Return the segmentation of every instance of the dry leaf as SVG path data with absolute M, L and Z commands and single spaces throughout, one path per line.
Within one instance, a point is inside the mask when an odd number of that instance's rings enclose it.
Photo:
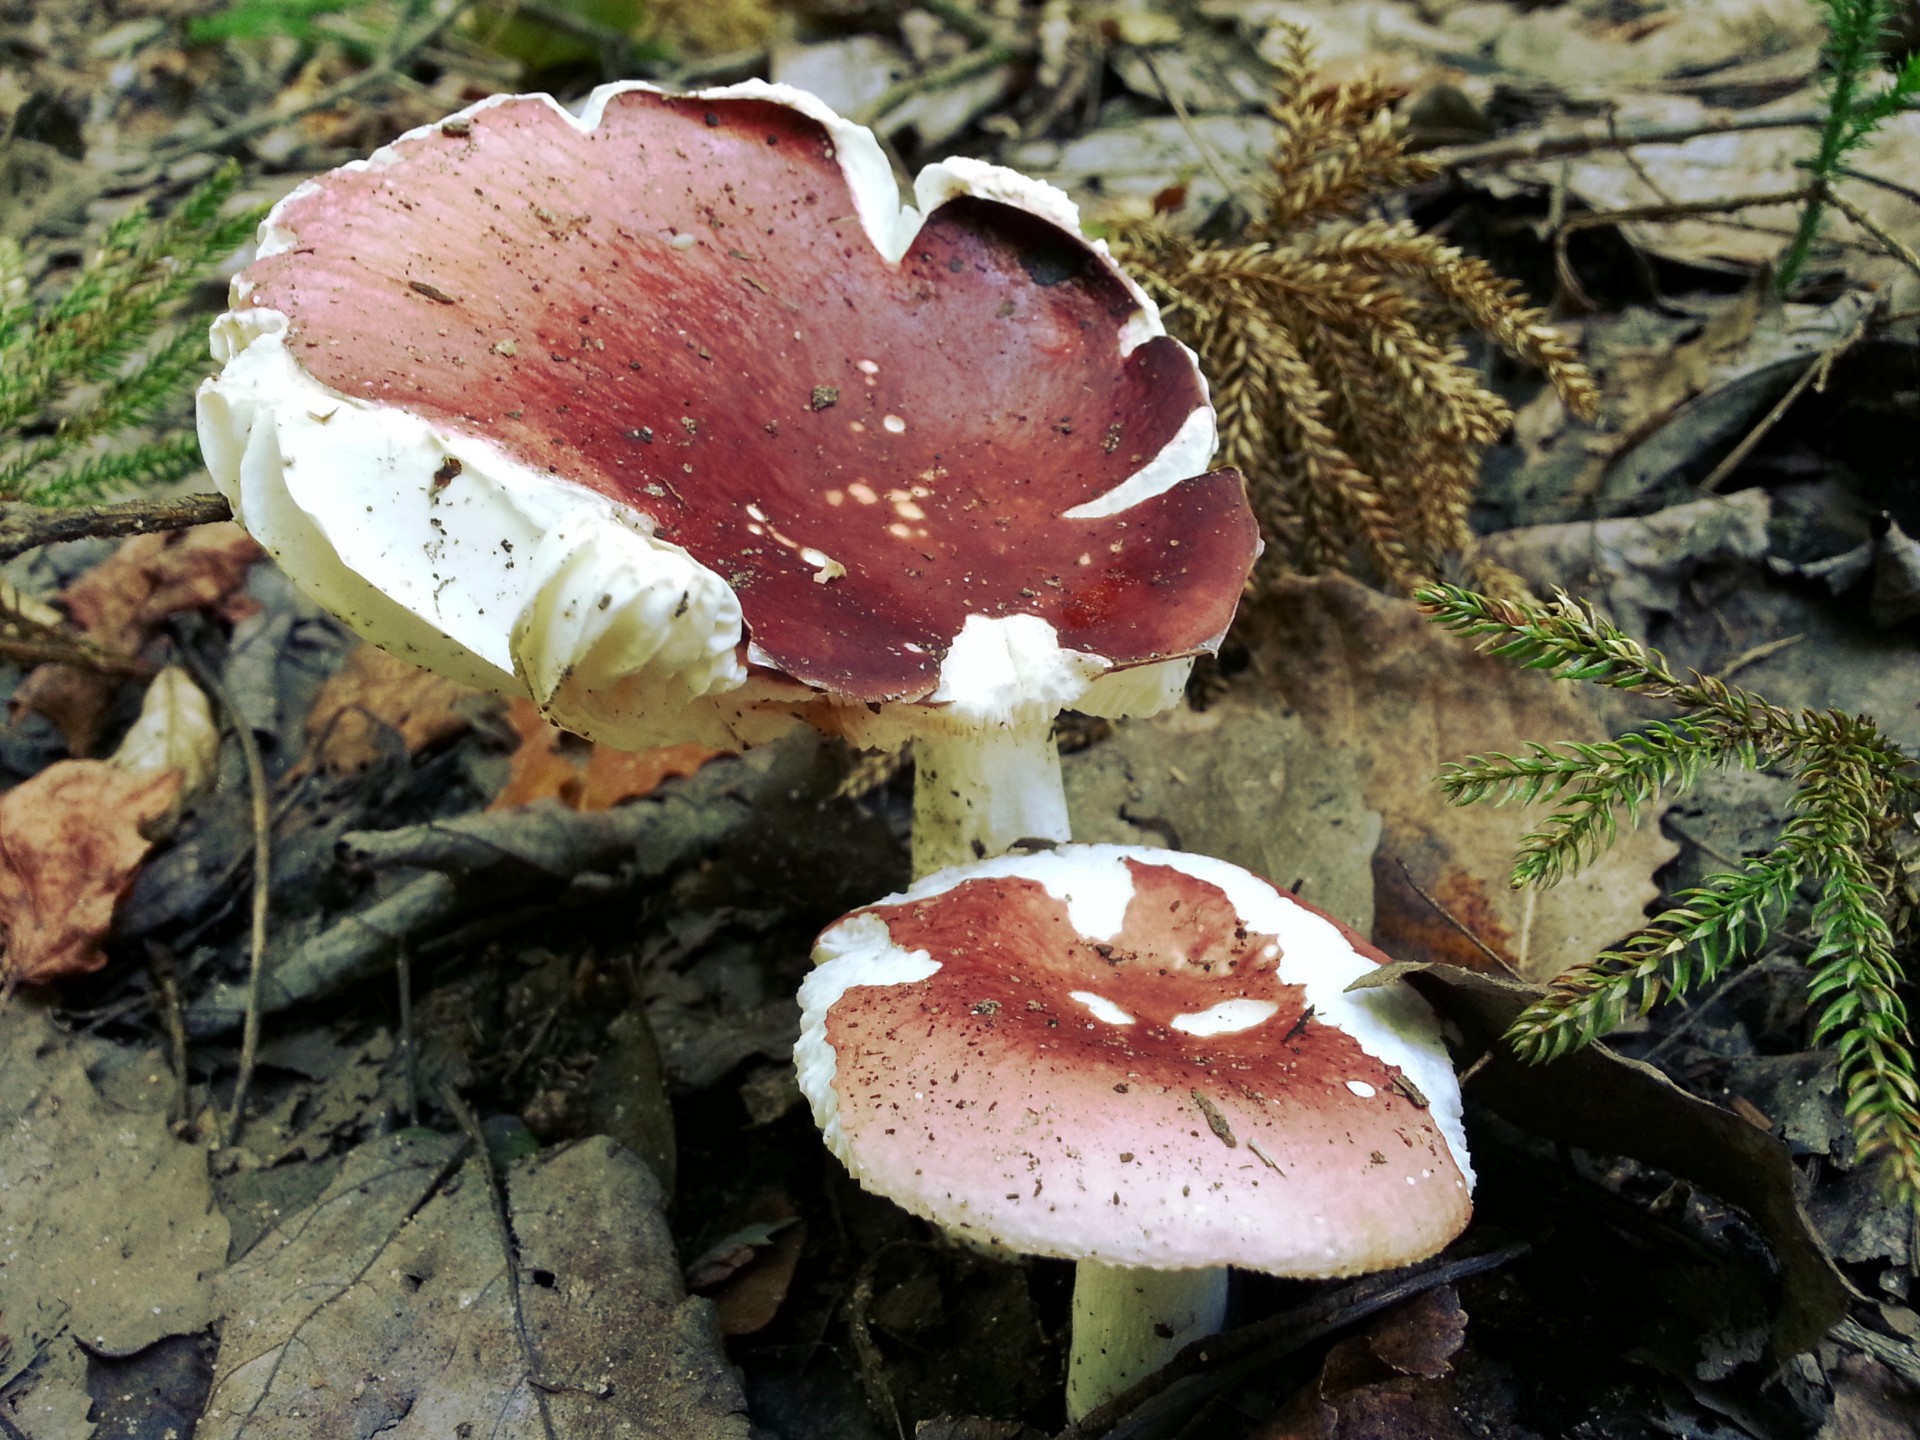
M 232 622 L 256 607 L 239 592 L 252 565 L 264 552 L 238 525 L 223 523 L 129 538 L 114 554 L 65 590 L 59 600 L 75 626 L 90 641 L 122 654 L 136 655 L 170 616 L 194 610 L 211 610 Z M 62 664 L 38 666 L 18 687 L 10 704 L 14 715 L 30 710 L 44 715 L 60 730 L 71 754 L 81 757 L 92 752 L 119 678 Z
M 1339 1341 L 1330 1351 L 1315 1382 L 1273 1423 L 1259 1432 L 1260 1440 L 1387 1440 L 1391 1437 L 1420 1436 L 1428 1440 L 1467 1440 L 1456 1413 L 1457 1396 L 1450 1380 L 1451 1360 L 1464 1341 L 1466 1318 L 1450 1285 L 1418 1295 L 1373 1321 L 1361 1334 Z
M 170 666 L 162 669 L 148 688 L 140 714 L 109 761 L 133 777 L 148 777 L 178 771 L 182 784 L 179 798 L 183 803 L 210 787 L 216 775 L 220 737 L 206 696 L 182 667 Z
M 205 1148 L 178 1140 L 169 1130 L 165 1110 L 172 1092 L 164 1061 L 156 1054 L 131 1062 L 111 1043 L 61 1030 L 43 1004 L 17 1000 L 0 1013 L 0 1200 L 0 1293 L 9 1348 L 0 1348 L 0 1387 L 19 1407 L 0 1401 L 0 1415 L 22 1421 L 34 1440 L 126 1432 L 85 1422 L 63 1429 L 56 1423 L 76 1392 L 84 1402 L 86 1370 L 63 1363 L 74 1340 L 97 1356 L 132 1356 L 165 1337 L 200 1333 L 211 1321 L 211 1278 L 226 1262 L 231 1229 L 212 1197 Z M 115 1068 L 133 1083 L 110 1089 L 102 1076 Z M 43 1368 L 38 1357 L 50 1351 L 55 1364 Z
M 0 978 L 33 984 L 96 971 L 106 962 L 100 946 L 111 927 L 114 910 L 151 845 L 142 829 L 169 812 L 182 783 L 176 771 L 139 776 L 106 761 L 60 761 L 0 796 L 0 924 L 5 930 L 5 953 L 0 959 Z
M 362 643 L 320 689 L 307 719 L 308 752 L 294 769 L 297 776 L 316 766 L 332 774 L 357 774 L 368 770 L 383 754 L 382 736 L 396 732 L 410 757 L 449 741 L 470 729 L 477 705 L 489 703 L 483 692 L 405 662 L 372 645 Z
M 1649 815 L 1637 830 L 1623 825 L 1618 841 L 1596 864 L 1550 889 L 1515 891 L 1508 882 L 1518 841 L 1546 812 L 1546 807 L 1449 806 L 1434 780 L 1445 764 L 1476 752 L 1521 752 L 1527 740 L 1603 740 L 1608 735 L 1578 689 L 1476 654 L 1467 643 L 1422 620 L 1411 603 L 1379 594 L 1343 576 L 1283 580 L 1243 609 L 1238 626 L 1258 671 L 1326 746 L 1350 754 L 1358 765 L 1365 802 L 1382 813 L 1384 829 L 1375 861 L 1375 939 L 1388 954 L 1490 968 L 1486 957 L 1420 891 L 1528 978 L 1544 978 L 1588 957 L 1640 926 L 1657 891 L 1650 877 L 1677 852 Z
M 530 700 L 518 697 L 509 705 L 509 719 L 521 740 L 511 759 L 510 779 L 488 808 L 498 811 L 552 797 L 578 812 L 606 810 L 626 800 L 648 795 L 668 778 L 690 776 L 709 760 L 725 752 L 694 744 L 675 744 L 632 753 L 585 741 L 547 722 Z
M 200 1440 L 306 1440 L 313 1436 L 473 1437 L 670 1437 L 674 1440 L 747 1440 L 749 1426 L 739 1379 L 726 1365 L 707 1302 L 686 1298 L 658 1184 L 641 1160 L 601 1137 L 524 1158 L 498 1179 L 452 1139 L 416 1129 L 365 1143 L 347 1156 L 337 1179 L 306 1211 L 289 1216 L 214 1281 L 215 1301 L 225 1318 Z

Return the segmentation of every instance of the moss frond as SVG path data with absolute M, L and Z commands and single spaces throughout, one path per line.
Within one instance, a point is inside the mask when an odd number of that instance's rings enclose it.
M 1223 462 L 1242 469 L 1269 545 L 1267 565 L 1311 571 L 1365 564 L 1392 588 L 1409 593 L 1473 547 L 1466 517 L 1484 451 L 1510 427 L 1511 413 L 1483 384 L 1454 342 L 1471 330 L 1544 372 L 1576 416 L 1595 413 L 1598 394 L 1570 344 L 1488 266 L 1410 225 L 1363 217 L 1368 201 L 1431 176 L 1431 163 L 1406 151 L 1385 87 L 1365 79 L 1314 89 L 1310 45 L 1296 29 L 1282 55 L 1272 115 L 1279 135 L 1261 193 L 1262 211 L 1233 244 L 1204 243 L 1157 222 L 1120 226 L 1114 249 L 1163 308 L 1169 329 L 1197 352 L 1213 384 Z M 1492 590 L 1519 590 L 1514 578 L 1488 565 L 1478 576 Z

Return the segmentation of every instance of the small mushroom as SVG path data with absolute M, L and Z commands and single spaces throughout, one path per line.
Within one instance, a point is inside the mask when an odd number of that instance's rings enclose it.
M 905 207 L 876 139 L 799 91 L 754 82 L 678 97 L 633 83 L 599 89 L 576 118 L 544 95 L 490 99 L 301 187 L 276 206 L 212 336 L 223 370 L 200 391 L 199 428 L 208 466 L 238 515 L 300 585 L 378 645 L 471 682 L 529 694 L 563 727 L 622 746 L 677 739 L 756 744 L 803 717 L 866 746 L 926 737 L 924 868 L 1066 830 L 1049 727 L 1061 707 L 1126 714 L 1172 702 L 1192 657 L 1219 642 L 1259 545 L 1238 473 L 1205 470 L 1214 444 L 1214 417 L 1192 355 L 1164 333 L 1153 304 L 1079 228 L 1076 209 L 1060 191 L 1007 170 L 958 158 L 923 170 Z
M 1118 846 L 1069 846 L 943 871 L 841 920 L 820 935 L 801 995 L 798 1079 L 829 1146 L 863 1186 L 974 1242 L 1078 1261 L 1068 1412 L 1077 1418 L 1222 1322 L 1228 1265 L 1289 1276 L 1336 1277 L 1409 1263 L 1439 1250 L 1468 1223 L 1471 1181 L 1457 1085 L 1433 1013 L 1404 985 L 1346 990 L 1386 958 L 1336 922 L 1238 867 L 1202 856 Z

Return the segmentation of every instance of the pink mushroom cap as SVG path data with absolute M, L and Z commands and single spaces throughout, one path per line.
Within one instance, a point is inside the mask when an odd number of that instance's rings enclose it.
M 1293 1276 L 1342 1276 L 1408 1263 L 1436 1252 L 1468 1223 L 1471 1182 L 1455 1079 L 1432 1010 L 1405 986 L 1345 990 L 1386 958 L 1343 926 L 1238 867 L 1202 856 L 1118 846 L 1067 846 L 935 873 L 902 894 L 852 913 L 821 934 L 801 997 L 800 1081 L 830 1146 L 863 1185 L 968 1238 L 1026 1253 L 1161 1270 L 1232 1265 Z
M 470 680 L 530 692 L 564 725 L 613 740 L 686 733 L 685 712 L 736 739 L 756 739 L 794 707 L 825 701 L 853 718 L 884 705 L 1005 707 L 995 675 L 946 662 L 970 627 L 1009 626 L 1042 654 L 1047 704 L 1073 704 L 1107 674 L 1202 653 L 1222 636 L 1260 542 L 1236 471 L 1205 471 L 1214 421 L 1193 356 L 1163 332 L 1151 301 L 1077 230 L 1077 212 L 1059 191 L 1000 168 L 957 159 L 924 171 L 906 208 L 874 138 L 801 93 L 757 83 L 682 97 L 631 84 L 599 90 L 576 119 L 545 96 L 502 97 L 404 136 L 372 157 L 307 183 L 275 208 L 214 337 L 224 373 L 202 390 L 201 432 L 210 468 L 242 517 L 296 579 L 379 644 Z

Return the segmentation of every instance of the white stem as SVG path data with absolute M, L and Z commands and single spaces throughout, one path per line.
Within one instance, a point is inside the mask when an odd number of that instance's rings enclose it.
M 1111 1267 L 1084 1260 L 1076 1268 L 1067 1392 L 1067 1418 L 1075 1423 L 1094 1408 L 1167 1363 L 1183 1346 L 1220 1330 L 1226 1318 L 1228 1269 L 1159 1270 Z
M 917 879 L 939 869 L 1002 854 L 1018 839 L 1035 838 L 1065 842 L 1071 835 L 1051 715 L 967 733 L 918 736 L 914 743 L 916 768 L 912 847 L 913 874 Z

